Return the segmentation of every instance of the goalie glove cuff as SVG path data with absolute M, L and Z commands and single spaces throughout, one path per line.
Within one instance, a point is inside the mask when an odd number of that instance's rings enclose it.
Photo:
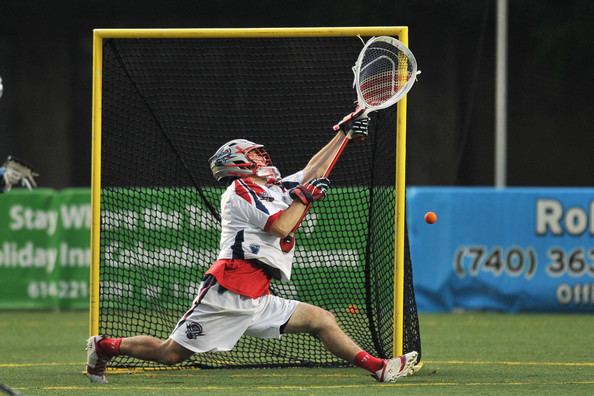
M 296 187 L 289 192 L 291 198 L 304 204 L 304 205 L 308 205 L 316 201 L 323 200 L 327 195 L 327 191 L 330 185 L 330 180 L 326 178 L 316 178 Z
M 313 197 L 311 193 L 307 191 L 304 187 L 300 185 L 292 189 L 289 194 L 293 200 L 298 201 L 305 205 L 307 205 L 313 202 Z
M 368 130 L 369 118 L 365 117 L 365 118 L 358 119 L 353 122 L 349 131 L 345 132 L 348 137 L 350 132 L 351 140 L 365 140 L 368 136 Z
M 364 109 L 358 108 L 353 112 L 346 116 L 337 124 L 332 128 L 336 131 L 341 130 L 350 140 L 363 140 L 367 138 L 368 134 L 368 130 L 369 118 L 363 115 Z

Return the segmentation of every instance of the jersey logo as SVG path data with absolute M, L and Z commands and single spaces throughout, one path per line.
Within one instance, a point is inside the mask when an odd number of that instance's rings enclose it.
M 251 253 L 255 254 L 259 254 L 258 253 L 260 249 L 260 245 L 254 244 L 253 243 L 249 245 L 249 250 L 250 248 Z
M 189 321 L 187 322 L 186 323 L 186 335 L 188 339 L 195 339 L 199 336 L 204 336 L 203 329 L 202 325 L 197 322 Z
M 265 201 L 272 202 L 274 201 L 274 197 L 271 196 L 268 192 L 264 191 L 259 194 L 258 193 L 258 197 Z

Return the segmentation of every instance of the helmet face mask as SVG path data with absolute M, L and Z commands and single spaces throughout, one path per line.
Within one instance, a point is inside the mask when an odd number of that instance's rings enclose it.
M 265 167 L 268 166 L 272 166 L 272 162 L 269 155 L 263 147 L 260 147 L 249 150 L 246 154 L 247 159 L 253 164 L 255 168 Z
M 272 166 L 272 162 L 270 157 L 262 145 L 250 141 L 245 139 L 236 139 L 228 142 L 221 146 L 209 160 L 210 166 L 214 177 L 219 181 L 224 182 L 238 178 L 253 176 L 265 177 L 268 183 L 274 183 L 281 177 L 277 169 Z M 275 172 L 266 170 L 266 168 L 274 168 Z

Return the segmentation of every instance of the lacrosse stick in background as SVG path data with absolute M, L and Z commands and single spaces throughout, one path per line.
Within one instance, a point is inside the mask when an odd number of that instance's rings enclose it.
M 6 191 L 10 191 L 12 187 L 19 184 L 26 187 L 30 190 L 37 186 L 35 179 L 39 174 L 34 172 L 30 165 L 12 156 L 8 156 L 6 160 L 0 166 L 0 177 L 1 181 L 0 186 L 0 192 Z M 0 75 L 0 99 L 3 94 L 3 85 L 2 78 Z
M 35 172 L 29 164 L 12 156 L 9 156 L 0 168 L 0 177 L 2 177 L 4 182 L 4 191 L 10 191 L 13 186 L 20 185 L 30 190 L 37 186 L 35 179 L 39 174 Z
M 353 85 L 357 93 L 357 105 L 355 111 L 346 116 L 332 128 L 336 131 L 343 130 L 346 134 L 333 159 L 324 173 L 323 177 L 328 177 L 345 148 L 352 137 L 352 125 L 356 120 L 365 118 L 372 112 L 387 108 L 395 104 L 410 91 L 418 74 L 416 60 L 412 52 L 401 42 L 393 37 L 385 36 L 380 36 L 369 39 L 361 51 L 353 68 L 354 76 L 354 81 Z M 311 205 L 308 206 L 291 233 L 281 242 L 284 252 L 294 244 L 294 234 L 308 212 Z

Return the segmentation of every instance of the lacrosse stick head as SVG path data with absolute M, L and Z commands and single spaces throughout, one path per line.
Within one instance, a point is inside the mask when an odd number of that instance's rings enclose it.
M 8 156 L 6 160 L 3 164 L 3 166 L 6 170 L 4 175 L 7 182 L 11 185 L 21 183 L 22 185 L 30 190 L 38 185 L 34 179 L 40 175 L 32 170 L 32 166 L 23 161 L 12 156 Z
M 360 53 L 353 70 L 355 77 L 354 84 L 356 88 L 358 106 L 369 111 L 384 109 L 398 102 L 413 86 L 417 73 L 417 62 L 411 51 L 401 42 L 395 38 L 387 36 L 380 36 L 369 39 Z

